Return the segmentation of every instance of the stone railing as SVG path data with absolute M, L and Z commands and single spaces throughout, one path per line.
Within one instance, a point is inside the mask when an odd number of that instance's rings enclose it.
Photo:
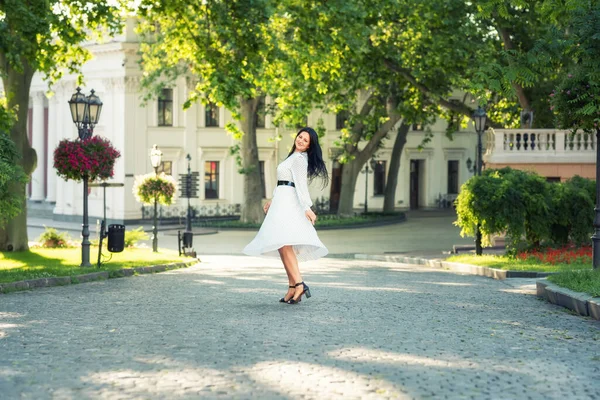
M 485 160 L 492 163 L 502 163 L 506 162 L 519 163 L 595 163 L 596 145 L 596 138 L 594 134 L 582 133 L 573 134 L 569 131 L 564 131 L 552 129 L 529 129 L 495 130 L 488 130 Z

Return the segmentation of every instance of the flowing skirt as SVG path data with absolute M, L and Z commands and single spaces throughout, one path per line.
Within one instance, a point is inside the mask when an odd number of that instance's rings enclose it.
M 279 258 L 278 249 L 286 245 L 292 245 L 299 262 L 304 261 L 316 260 L 328 254 L 328 250 L 319 239 L 312 223 L 306 218 L 305 213 L 299 202 L 295 188 L 288 186 L 278 186 L 276 190 L 267 214 L 256 237 L 242 250 L 247 255 Z

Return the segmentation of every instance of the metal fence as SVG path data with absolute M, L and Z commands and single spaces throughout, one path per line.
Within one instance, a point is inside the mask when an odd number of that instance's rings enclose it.
M 192 224 L 196 225 L 211 220 L 234 220 L 239 219 L 241 212 L 241 204 L 226 204 L 222 205 L 217 203 L 209 205 L 191 206 Z M 158 218 L 160 223 L 185 224 L 187 213 L 187 206 L 158 206 Z M 330 199 L 323 196 L 320 198 L 316 198 L 313 202 L 313 208 L 317 214 L 321 215 L 330 214 Z M 142 220 L 152 220 L 154 216 L 154 206 L 141 206 L 142 216 Z
M 215 219 L 238 219 L 241 214 L 241 204 L 230 204 L 220 205 L 219 203 L 212 205 L 191 206 L 192 224 L 200 224 L 208 220 Z M 158 211 L 158 216 L 160 223 L 168 223 L 185 224 L 187 213 L 187 206 L 159 206 Z M 142 220 L 151 220 L 154 215 L 154 206 L 142 206 Z

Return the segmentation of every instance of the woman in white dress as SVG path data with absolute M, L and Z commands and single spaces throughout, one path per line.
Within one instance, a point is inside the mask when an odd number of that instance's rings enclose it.
M 293 146 L 287 158 L 277 166 L 278 183 L 273 194 L 273 199 L 267 202 L 264 207 L 266 217 L 257 235 L 243 250 L 245 254 L 255 256 L 279 257 L 282 261 L 289 280 L 288 293 L 279 301 L 291 304 L 297 304 L 304 293 L 308 299 L 311 295 L 309 287 L 304 283 L 297 262 L 317 259 L 326 256 L 328 250 L 319 239 L 314 226 L 316 215 L 311 209 L 312 203 L 308 190 L 308 181 L 316 177 L 322 178 L 325 187 L 328 181 L 328 176 L 317 134 L 311 127 L 305 127 L 298 132 Z

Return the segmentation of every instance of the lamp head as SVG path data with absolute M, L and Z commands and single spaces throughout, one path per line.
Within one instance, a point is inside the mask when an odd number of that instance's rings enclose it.
M 376 159 L 374 158 L 375 157 L 371 158 L 370 162 L 370 166 L 373 171 L 374 171 L 378 163 Z
M 479 106 L 477 110 L 474 113 L 472 117 L 474 121 L 475 127 L 475 129 L 477 133 L 481 133 L 484 131 L 487 117 L 485 110 L 480 106 Z
M 87 121 L 92 127 L 97 124 L 100 116 L 103 104 L 99 97 L 95 95 L 95 91 L 92 89 L 89 96 L 86 98 L 88 106 L 88 110 Z
M 152 149 L 150 152 L 150 157 L 153 168 L 157 168 L 160 166 L 162 159 L 162 155 L 163 155 L 162 151 L 159 150 L 158 145 L 154 144 Z
M 76 87 L 76 91 L 68 102 L 70 107 L 70 110 L 73 122 L 78 125 L 85 121 L 85 116 L 88 112 L 88 104 L 87 100 L 85 96 L 81 91 L 80 87 Z
M 471 171 L 472 163 L 473 163 L 471 159 L 470 160 L 470 156 L 466 161 L 466 165 L 469 171 L 470 169 Z

